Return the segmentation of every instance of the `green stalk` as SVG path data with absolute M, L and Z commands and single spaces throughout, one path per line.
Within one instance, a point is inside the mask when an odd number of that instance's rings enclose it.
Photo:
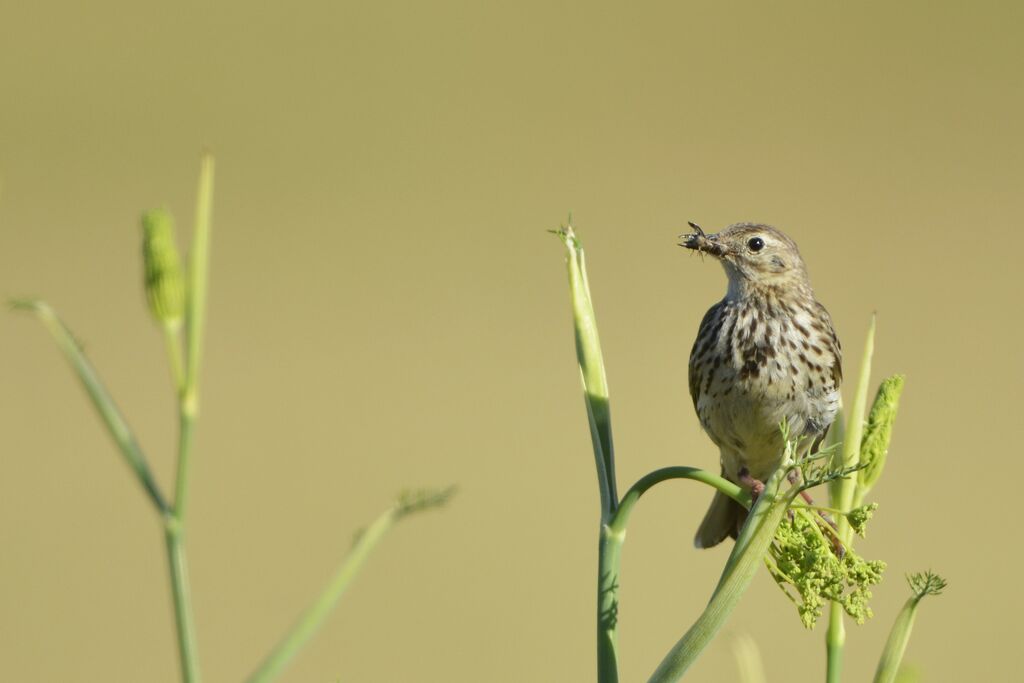
M 84 354 L 71 332 L 51 307 L 43 301 L 20 300 L 11 302 L 14 308 L 33 312 L 46 327 L 76 374 L 115 443 L 155 508 L 162 516 L 170 513 L 170 507 L 160 490 L 149 466 L 146 457 L 133 432 L 90 362 Z
M 623 497 L 610 522 L 602 524 L 599 541 L 598 638 L 598 679 L 600 683 L 613 683 L 618 680 L 617 651 L 617 623 L 619 582 L 622 546 L 625 540 L 629 518 L 640 497 L 656 484 L 672 479 L 688 479 L 708 484 L 749 508 L 750 504 L 750 494 L 721 476 L 697 468 L 679 466 L 660 469 L 650 473 L 636 482 Z
M 170 570 L 183 680 L 194 683 L 199 680 L 195 652 L 195 641 L 191 615 L 185 558 L 181 535 L 182 530 L 174 511 L 160 491 L 139 443 L 91 364 L 85 356 L 68 328 L 47 304 L 37 301 L 14 302 L 14 307 L 33 311 L 47 327 L 75 371 L 106 427 L 153 504 L 163 519 Z
M 194 394 L 197 389 L 207 292 L 210 234 L 212 222 L 212 202 L 214 175 L 214 160 L 211 154 L 205 154 L 202 159 L 198 186 L 194 233 L 189 256 L 186 310 L 188 363 L 186 379 L 186 391 Z
M 171 580 L 172 596 L 175 612 L 176 631 L 179 645 L 179 659 L 182 679 L 188 683 L 200 682 L 200 677 L 195 635 L 194 622 L 191 609 L 191 594 L 189 585 L 187 564 L 181 526 L 177 519 L 172 516 L 167 519 L 165 526 L 165 539 Z
M 929 571 L 925 573 L 912 575 L 908 579 L 914 593 L 908 600 L 897 617 L 891 630 L 878 665 L 873 683 L 895 683 L 911 633 L 920 601 L 927 595 L 939 595 L 946 586 L 945 580 Z
M 351 551 L 339 567 L 334 576 L 319 596 L 300 618 L 251 676 L 247 679 L 248 683 L 264 683 L 271 680 L 281 672 L 287 664 L 316 631 L 341 597 L 365 561 L 369 554 L 397 519 L 396 508 L 392 508 L 376 519 L 366 530 L 361 533 Z
M 165 323 L 162 325 L 165 338 L 165 344 L 173 382 L 179 401 L 184 388 L 185 374 L 183 353 L 180 338 L 180 320 L 177 324 L 171 324 Z
M 598 596 L 597 635 L 598 683 L 618 683 L 617 621 L 618 611 L 619 578 L 621 559 L 621 551 L 625 538 L 625 531 L 614 531 L 608 524 L 602 524 L 599 538 L 598 561 Z
M 208 280 L 214 161 L 212 155 L 206 154 L 202 159 L 197 193 L 195 225 L 188 265 L 189 269 L 185 306 L 187 352 L 183 372 L 178 361 L 183 357 L 179 335 L 167 333 L 166 337 L 173 373 L 178 380 L 177 390 L 179 419 L 178 452 L 174 507 L 172 518 L 166 526 L 166 536 L 172 594 L 175 612 L 182 676 L 185 683 L 198 683 L 200 676 L 184 542 L 189 480 L 188 475 L 193 441 L 194 425 L 198 412 L 198 377 Z
M 724 624 L 763 563 L 778 526 L 798 492 L 797 486 L 782 492 L 781 487 L 792 460 L 787 448 L 787 457 L 766 484 L 764 492 L 759 496 L 734 546 L 718 584 L 705 610 L 681 639 L 675 644 L 649 679 L 649 683 L 671 683 L 679 680 L 704 650 Z
M 858 465 L 863 433 L 874 343 L 876 317 L 872 316 L 867 335 L 857 384 L 844 435 L 841 453 L 843 469 Z M 826 648 L 827 660 L 826 683 L 838 683 L 841 679 L 843 651 L 845 643 L 845 630 L 843 608 L 837 601 L 830 604 L 829 627 L 826 633 Z M 850 510 L 858 478 L 853 476 L 835 480 L 829 487 L 831 507 L 842 510 Z M 852 531 L 846 517 L 841 515 L 837 521 L 838 535 L 843 544 L 849 547 L 852 541 Z
M 707 484 L 747 508 L 751 505 L 750 492 L 719 475 L 698 468 L 682 466 L 674 466 L 656 470 L 646 475 L 636 482 L 625 494 L 613 517 L 609 526 L 616 533 L 624 535 L 633 509 L 641 496 L 658 483 L 673 479 L 687 479 Z
M 212 199 L 214 176 L 214 159 L 209 153 L 202 158 L 197 198 L 195 225 L 188 266 L 189 270 L 186 297 L 186 341 L 187 351 L 185 379 L 180 391 L 179 416 L 179 441 L 175 504 L 175 512 L 181 522 L 185 520 L 188 498 L 188 478 L 194 423 L 199 413 L 198 396 L 198 377 L 201 355 L 201 342 L 204 328 L 209 264 L 209 248 L 212 219 Z
M 265 683 L 276 677 L 319 628 L 345 592 L 373 549 L 395 523 L 411 515 L 445 505 L 455 493 L 455 486 L 442 489 L 425 489 L 404 493 L 395 505 L 382 514 L 368 527 L 359 533 L 349 553 L 342 562 L 328 584 L 310 607 L 306 610 L 255 671 L 246 679 L 247 683 Z
M 841 451 L 843 468 L 855 467 L 858 463 L 865 420 L 875 333 L 875 319 L 873 315 L 869 326 L 853 401 L 849 413 Z M 850 508 L 857 482 L 856 475 L 835 480 L 830 488 L 831 506 L 845 511 Z M 844 542 L 850 534 L 849 524 L 843 518 L 838 521 Z
M 829 619 L 829 625 L 826 635 L 826 653 L 827 657 L 826 670 L 826 683 L 840 683 L 842 674 L 843 657 L 846 635 L 843 608 L 839 603 L 834 601 L 830 604 Z
M 365 562 L 370 553 L 387 532 L 404 514 L 400 505 L 390 509 L 378 517 L 371 525 L 361 532 L 347 557 L 343 561 L 330 581 L 321 593 L 264 660 L 256 671 L 246 679 L 248 683 L 265 683 L 276 677 L 319 628 L 340 599 Z
M 598 553 L 597 620 L 597 663 L 599 683 L 618 683 L 617 630 L 617 614 L 618 572 L 623 534 L 612 531 L 609 525 L 618 505 L 616 486 L 608 388 L 592 299 L 590 294 L 583 249 L 573 230 L 570 216 L 569 225 L 555 232 L 567 248 L 567 265 L 573 314 L 576 352 L 584 393 L 598 480 L 601 516 Z
M 615 511 L 617 500 L 608 386 L 592 300 L 587 277 L 583 247 L 574 233 L 571 223 L 561 230 L 555 231 L 567 248 L 567 264 L 571 295 L 577 357 L 582 381 L 599 483 L 602 523 L 607 522 Z

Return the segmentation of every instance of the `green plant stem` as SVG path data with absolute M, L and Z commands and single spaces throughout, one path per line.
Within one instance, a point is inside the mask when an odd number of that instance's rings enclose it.
M 584 249 L 574 233 L 570 216 L 569 225 L 554 232 L 566 247 L 566 259 L 572 306 L 576 354 L 583 387 L 598 481 L 601 525 L 599 534 L 597 604 L 597 663 L 599 683 L 618 683 L 616 639 L 618 572 L 623 534 L 612 531 L 609 524 L 618 506 L 608 386 L 592 300 L 586 271 Z
M 850 410 L 841 451 L 843 468 L 855 467 L 858 463 L 864 426 L 869 388 L 871 365 L 874 345 L 875 319 L 872 317 L 865 343 L 861 365 L 852 405 Z M 837 479 L 830 488 L 831 506 L 843 510 L 849 510 L 855 495 L 858 476 Z M 841 518 L 837 523 L 845 541 L 852 532 L 847 520 Z
M 167 333 L 167 344 L 177 391 L 179 420 L 178 451 L 174 506 L 166 527 L 166 533 L 172 594 L 175 611 L 182 675 L 185 683 L 196 683 L 200 677 L 184 543 L 184 537 L 189 485 L 189 474 L 195 422 L 198 412 L 198 377 L 201 354 L 201 344 L 206 303 L 212 207 L 214 162 L 211 154 L 202 157 L 197 194 L 195 224 L 189 260 L 189 277 L 186 295 L 186 336 L 187 356 L 182 353 L 180 335 Z
M 208 285 L 210 236 L 212 225 L 212 206 L 214 175 L 214 160 L 211 154 L 204 154 L 201 163 L 197 194 L 194 232 L 188 262 L 188 283 L 186 295 L 186 340 L 187 352 L 185 373 L 179 388 L 179 434 L 175 505 L 175 511 L 180 523 L 184 523 L 188 499 L 189 468 L 194 426 L 199 410 L 198 382 Z M 176 348 L 171 354 L 181 355 L 180 349 Z M 180 343 L 175 339 L 175 348 Z
M 733 548 L 725 568 L 706 608 L 682 638 L 675 644 L 649 679 L 649 683 L 672 683 L 679 680 L 720 630 L 761 566 L 778 526 L 797 493 L 797 486 L 783 492 L 780 487 L 791 459 L 785 463 L 779 467 L 766 484 L 765 490 L 758 499 Z
M 178 437 L 178 451 L 174 509 L 178 524 L 183 526 L 186 514 L 188 491 L 188 474 L 196 414 L 197 402 L 194 387 L 186 386 L 187 379 L 184 369 L 183 351 L 178 326 L 164 325 L 166 346 L 178 401 L 179 430 Z
M 916 617 L 916 612 L 922 599 L 929 595 L 940 595 L 947 584 L 945 579 L 929 571 L 924 573 L 907 576 L 913 592 L 898 615 L 889 634 L 875 673 L 874 683 L 894 683 L 897 679 L 904 654 L 908 644 Z
M 672 479 L 688 479 L 708 484 L 746 507 L 750 506 L 750 494 L 721 476 L 696 468 L 679 466 L 660 469 L 650 473 L 639 480 L 627 491 L 608 523 L 602 523 L 599 540 L 597 619 L 598 683 L 618 683 L 617 627 L 618 600 L 621 553 L 630 516 L 640 497 L 656 484 Z
M 162 516 L 170 513 L 170 507 L 163 495 L 150 469 L 144 453 L 133 432 L 90 362 L 83 352 L 71 332 L 51 307 L 43 301 L 13 301 L 12 306 L 16 309 L 27 310 L 35 313 L 48 330 L 72 367 L 115 443 L 156 509 Z
M 905 604 L 894 623 L 877 667 L 873 683 L 893 683 L 896 679 L 909 639 L 915 620 L 917 608 L 921 598 L 913 595 Z
M 180 524 L 184 524 L 186 514 L 188 498 L 188 476 L 195 421 L 194 402 L 190 402 L 183 398 L 179 409 L 179 427 L 178 456 L 176 480 L 175 513 Z
M 872 316 L 867 335 L 854 397 L 843 437 L 841 453 L 843 469 L 858 465 L 866 410 L 875 332 L 875 317 Z M 840 683 L 841 677 L 843 652 L 845 641 L 845 631 L 843 610 L 840 604 L 834 601 L 830 604 L 829 627 L 826 636 L 826 648 L 827 660 L 826 683 Z M 838 479 L 829 486 L 830 505 L 841 510 L 850 510 L 852 502 L 856 498 L 857 476 Z M 852 530 L 847 516 L 840 516 L 837 522 L 837 533 L 840 541 L 848 548 L 852 542 Z
M 344 593 L 372 550 L 400 516 L 398 508 L 392 508 L 380 516 L 360 534 L 350 552 L 344 560 L 329 583 L 315 601 L 304 613 L 253 674 L 247 679 L 248 683 L 264 683 L 271 680 L 282 671 L 287 664 L 316 631 Z
M 180 665 L 182 678 L 185 683 L 198 683 L 200 679 L 194 624 L 191 608 L 191 596 L 189 584 L 187 563 L 183 538 L 183 527 L 174 515 L 169 515 L 165 521 L 165 536 L 176 624 Z
M 206 153 L 201 160 L 200 176 L 198 186 L 194 233 L 188 260 L 188 281 L 186 297 L 187 366 L 185 386 L 185 394 L 191 393 L 194 401 L 197 390 L 207 293 L 210 236 L 212 221 L 212 205 L 214 174 L 214 160 L 212 155 Z
M 626 492 L 612 517 L 611 526 L 615 531 L 624 534 L 632 511 L 640 497 L 656 484 L 673 479 L 689 479 L 707 484 L 747 508 L 752 504 L 749 492 L 721 476 L 698 468 L 682 466 L 672 466 L 653 471 L 640 479 Z
M 599 543 L 597 617 L 598 683 L 618 683 L 617 629 L 619 578 L 622 546 L 625 539 L 625 530 L 615 531 L 607 524 L 601 524 Z
M 184 361 L 182 347 L 180 337 L 180 321 L 171 324 L 165 323 L 162 325 L 165 338 L 165 344 L 175 390 L 179 398 L 183 389 L 185 378 Z
M 567 266 L 572 304 L 576 351 L 587 411 L 598 478 L 601 508 L 602 523 L 606 523 L 617 507 L 617 497 L 608 385 L 586 269 L 584 249 L 574 233 L 571 223 L 556 233 L 567 248 Z
M 844 649 L 846 634 L 845 630 L 843 609 L 840 603 L 834 601 L 830 603 L 829 620 L 829 627 L 826 633 L 826 648 L 827 660 L 826 683 L 838 683 L 841 679 Z

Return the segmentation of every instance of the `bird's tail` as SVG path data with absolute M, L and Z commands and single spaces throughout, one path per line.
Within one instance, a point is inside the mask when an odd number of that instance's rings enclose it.
M 695 535 L 694 544 L 696 548 L 710 548 L 722 542 L 725 538 L 730 537 L 736 538 L 739 530 L 745 520 L 747 512 L 743 507 L 727 496 L 719 492 L 716 492 L 709 508 Z

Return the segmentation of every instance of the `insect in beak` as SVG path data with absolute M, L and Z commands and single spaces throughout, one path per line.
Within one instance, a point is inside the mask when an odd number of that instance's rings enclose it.
M 726 250 L 724 246 L 717 241 L 717 234 L 707 234 L 700 226 L 693 222 L 687 222 L 695 232 L 681 235 L 678 237 L 682 240 L 678 245 L 685 248 L 696 251 L 702 254 L 707 253 L 720 258 L 726 254 Z

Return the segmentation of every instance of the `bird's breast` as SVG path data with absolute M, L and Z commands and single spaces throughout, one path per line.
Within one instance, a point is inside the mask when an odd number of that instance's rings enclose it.
M 753 305 L 726 301 L 721 303 L 715 320 L 706 321 L 690 356 L 690 383 L 696 409 L 702 425 L 714 442 L 723 450 L 743 454 L 744 463 L 755 477 L 767 476 L 776 465 L 782 449 L 780 425 L 787 421 L 792 434 L 813 436 L 822 433 L 834 419 L 839 403 L 838 387 L 830 369 L 837 360 L 831 350 L 834 346 L 814 322 L 814 307 L 795 304 Z

